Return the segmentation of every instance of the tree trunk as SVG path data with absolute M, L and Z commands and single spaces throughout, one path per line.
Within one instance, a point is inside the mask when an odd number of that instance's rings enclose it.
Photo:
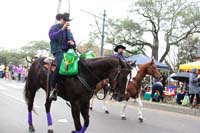
M 166 36 L 166 48 L 164 53 L 161 57 L 160 62 L 163 62 L 165 58 L 169 52 L 170 48 L 169 40 L 169 36 L 167 34 Z
M 154 59 L 158 60 L 158 56 L 159 44 L 158 35 L 156 35 L 153 40 L 153 44 L 152 53 L 152 57 L 154 57 Z

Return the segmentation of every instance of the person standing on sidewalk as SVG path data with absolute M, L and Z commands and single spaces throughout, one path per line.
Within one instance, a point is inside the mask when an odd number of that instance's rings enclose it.
M 3 78 L 3 75 L 4 67 L 1 63 L 0 65 L 0 78 Z
M 163 102 L 164 96 L 163 98 L 163 93 L 164 89 L 163 84 L 161 82 L 162 79 L 156 79 L 156 82 L 153 84 L 152 89 L 151 97 L 151 101 L 158 101 Z M 158 98 L 154 98 L 156 97 L 154 96 L 156 92 L 159 93 L 158 96 Z
M 189 91 L 190 101 L 190 105 L 193 107 L 197 105 L 198 103 L 199 105 L 200 100 L 199 95 L 200 91 L 199 82 L 200 78 L 199 80 L 197 73 L 197 69 L 196 68 L 192 68 L 189 78 Z M 196 101 L 197 99 L 196 103 L 193 103 L 194 98 L 196 95 Z

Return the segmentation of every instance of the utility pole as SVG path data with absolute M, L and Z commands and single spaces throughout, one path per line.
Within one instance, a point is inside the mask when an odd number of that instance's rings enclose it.
M 59 0 L 58 4 L 57 13 L 57 15 L 60 11 L 61 6 L 62 2 L 62 0 Z M 57 20 L 55 20 L 55 25 L 57 22 Z
M 80 10 L 82 11 L 95 17 L 95 18 L 99 18 L 99 19 L 103 20 L 102 31 L 99 30 L 99 31 L 101 35 L 101 46 L 99 50 L 99 56 L 102 56 L 103 55 L 103 51 L 104 39 L 104 34 L 105 24 L 106 20 L 105 19 L 106 15 L 106 11 L 104 10 L 103 18 L 89 12 L 82 9 Z M 98 22 L 96 21 L 98 29 L 100 29 L 98 25 Z
M 70 15 L 70 0 L 68 0 L 68 12 Z
M 103 22 L 101 36 L 101 45 L 100 56 L 103 56 L 103 52 L 104 40 L 104 33 L 105 23 L 106 11 L 104 10 L 103 18 Z

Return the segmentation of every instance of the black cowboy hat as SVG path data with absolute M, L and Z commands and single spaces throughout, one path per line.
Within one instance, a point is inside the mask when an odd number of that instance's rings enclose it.
M 56 18 L 58 21 L 62 18 L 67 21 L 71 21 L 70 17 L 69 19 L 70 14 L 68 13 L 64 13 L 62 14 L 58 14 L 57 13 Z
M 121 45 L 117 45 L 114 49 L 115 52 L 118 52 L 118 48 L 119 50 L 120 48 L 125 50 L 127 48 L 125 46 Z

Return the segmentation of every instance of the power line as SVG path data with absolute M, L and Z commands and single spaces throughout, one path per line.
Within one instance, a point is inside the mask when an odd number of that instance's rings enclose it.
M 83 9 L 80 9 L 81 11 L 93 16 L 102 20 L 105 18 L 103 18 L 98 16 L 90 12 Z M 122 28 L 120 25 L 116 24 L 111 21 L 107 19 L 107 20 L 104 21 L 108 23 L 109 23 L 118 27 Z

